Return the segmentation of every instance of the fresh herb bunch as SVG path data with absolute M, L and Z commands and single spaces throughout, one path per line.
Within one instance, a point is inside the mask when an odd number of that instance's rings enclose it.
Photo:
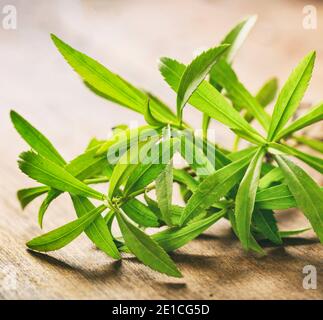
M 282 244 L 282 238 L 308 230 L 279 231 L 274 210 L 297 207 L 304 213 L 321 242 L 323 242 L 323 195 L 321 187 L 301 168 L 288 158 L 292 155 L 322 173 L 323 169 L 323 159 L 296 149 L 289 141 L 307 145 L 322 154 L 322 142 L 294 133 L 323 119 L 323 103 L 319 103 L 304 115 L 290 122 L 300 104 L 311 77 L 315 58 L 315 52 L 308 54 L 293 71 L 279 93 L 271 116 L 265 109 L 274 99 L 277 91 L 277 81 L 275 77 L 264 84 L 256 95 L 252 95 L 239 80 L 231 65 L 234 56 L 256 21 L 255 15 L 241 22 L 230 31 L 219 46 L 209 49 L 198 56 L 187 66 L 173 59 L 165 58 L 160 59 L 160 70 L 165 80 L 177 94 L 177 116 L 160 100 L 151 94 L 138 89 L 88 56 L 74 49 L 52 34 L 52 40 L 65 59 L 81 77 L 88 88 L 98 95 L 144 115 L 147 125 L 133 130 L 124 125 L 114 128 L 112 137 L 107 140 L 92 139 L 84 152 L 68 163 L 47 138 L 16 112 L 11 111 L 11 119 L 16 129 L 33 150 L 20 154 L 19 167 L 24 173 L 43 185 L 18 191 L 18 197 L 23 208 L 40 195 L 47 195 L 39 208 L 39 223 L 42 227 L 45 212 L 51 203 L 64 192 L 69 192 L 78 219 L 33 239 L 26 244 L 30 249 L 44 252 L 60 249 L 84 232 L 93 243 L 110 257 L 120 260 L 122 252 L 131 253 L 150 268 L 174 277 L 181 277 L 181 273 L 167 253 L 181 247 L 198 236 L 208 228 L 222 218 L 228 219 L 243 248 L 265 254 L 258 241 L 266 238 L 277 245 Z M 207 135 L 210 119 L 215 119 L 230 128 L 236 136 L 233 150 L 224 149 L 208 140 Z M 188 102 L 203 113 L 203 137 L 196 136 L 191 127 L 182 120 L 183 109 Z M 179 184 L 186 207 L 172 204 L 172 192 L 174 183 Z M 187 166 L 179 168 L 173 166 L 173 157 L 177 152 L 186 160 Z M 96 190 L 92 185 L 109 182 L 108 194 L 104 194 Z M 110 227 L 115 219 L 123 236 L 116 236 Z M 265 135 L 257 131 L 251 124 L 254 119 L 261 125 Z M 250 145 L 238 151 L 239 139 L 245 139 Z M 94 205 L 89 199 L 99 200 L 100 205 Z M 154 232 L 145 233 L 145 228 L 153 228 Z M 150 192 L 155 192 L 157 201 L 151 197 Z

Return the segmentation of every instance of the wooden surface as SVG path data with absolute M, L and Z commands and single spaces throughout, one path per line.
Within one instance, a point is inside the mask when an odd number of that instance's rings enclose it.
M 153 91 L 174 106 L 175 98 L 160 76 L 156 64 L 157 58 L 165 54 L 189 62 L 195 49 L 214 45 L 234 23 L 246 15 L 258 13 L 259 21 L 235 63 L 240 79 L 254 92 L 268 77 L 276 75 L 283 81 L 298 61 L 310 50 L 317 49 L 317 63 L 310 88 L 305 100 L 315 102 L 323 98 L 323 51 L 322 32 L 323 6 L 321 2 L 312 1 L 317 8 L 318 26 L 317 30 L 303 30 L 302 25 L 304 1 L 178 1 L 29 1 L 9 1 L 18 7 L 18 29 L 13 31 L 0 30 L 0 122 L 0 299 L 58 299 L 62 298 L 119 299 L 152 299 L 156 298 L 201 299 L 295 299 L 323 298 L 323 250 L 312 232 L 307 232 L 303 237 L 286 241 L 284 247 L 274 247 L 264 243 L 268 256 L 260 258 L 244 253 L 225 221 L 216 225 L 192 243 L 177 251 L 172 256 L 184 275 L 184 279 L 172 279 L 152 271 L 130 256 L 119 262 L 114 262 L 92 246 L 88 239 L 82 236 L 62 250 L 48 255 L 28 252 L 24 243 L 41 232 L 37 225 L 37 209 L 41 201 L 35 201 L 23 213 L 16 198 L 16 189 L 35 185 L 19 172 L 16 164 L 17 154 L 27 148 L 14 131 L 9 120 L 9 109 L 13 108 L 20 112 L 51 139 L 68 160 L 81 151 L 92 136 L 105 137 L 113 125 L 134 120 L 143 123 L 142 117 L 98 98 L 87 91 L 56 51 L 49 39 L 49 32 L 55 33 L 77 48 L 96 58 L 115 71 L 139 86 Z M 68 197 L 63 196 L 51 206 L 45 218 L 45 232 L 75 217 Z M 307 222 L 294 211 L 277 214 L 284 229 L 307 226 Z M 303 267 L 310 264 L 317 268 L 318 281 L 316 290 L 303 290 Z M 187 120 L 199 128 L 201 119 L 198 112 L 188 107 Z M 229 144 L 232 139 L 227 130 L 213 124 L 218 130 L 218 139 Z M 316 134 L 320 134 L 320 128 L 316 128 Z

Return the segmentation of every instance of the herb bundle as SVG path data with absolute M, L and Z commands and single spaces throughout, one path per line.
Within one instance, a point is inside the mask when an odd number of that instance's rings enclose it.
M 323 103 L 316 104 L 310 111 L 296 119 L 292 119 L 301 102 L 311 77 L 315 59 L 315 51 L 308 54 L 295 68 L 280 91 L 271 116 L 265 109 L 274 100 L 278 88 L 276 78 L 271 79 L 264 84 L 256 95 L 251 94 L 239 80 L 232 66 L 232 60 L 257 19 L 253 16 L 241 22 L 230 31 L 219 45 L 200 54 L 187 66 L 173 59 L 161 57 L 160 70 L 163 78 L 177 94 L 177 111 L 176 116 L 167 105 L 151 94 L 140 90 L 93 59 L 71 47 L 52 34 L 52 40 L 65 59 L 80 76 L 89 90 L 102 97 L 144 115 L 147 125 L 132 129 L 123 124 L 114 128 L 112 137 L 107 140 L 92 139 L 84 152 L 69 162 L 64 159 L 48 139 L 19 114 L 12 110 L 11 118 L 16 130 L 32 149 L 20 155 L 19 164 L 21 171 L 42 185 L 18 191 L 18 198 L 23 208 L 36 198 L 45 195 L 38 214 L 39 224 L 42 228 L 44 216 L 50 204 L 64 192 L 69 193 L 74 206 L 77 218 L 68 224 L 33 239 L 27 243 L 29 249 L 46 252 L 57 250 L 67 245 L 83 232 L 100 249 L 113 259 L 120 259 L 122 252 L 131 253 L 150 268 L 174 277 L 181 277 L 181 273 L 167 253 L 183 246 L 221 219 L 227 219 L 244 249 L 264 254 L 258 240 L 267 239 L 278 246 L 283 243 L 283 238 L 300 233 L 308 229 L 280 231 L 275 218 L 275 210 L 299 208 L 309 221 L 318 238 L 323 242 L 323 189 L 300 167 L 289 158 L 296 157 L 319 172 L 323 172 L 323 159 L 298 150 L 292 142 L 304 144 L 320 153 L 323 152 L 322 142 L 295 132 L 323 120 Z M 232 150 L 225 149 L 208 140 L 208 127 L 211 119 L 215 119 L 229 128 L 237 136 Z M 203 112 L 203 137 L 195 135 L 193 129 L 181 119 L 187 103 Z M 173 184 L 179 184 L 185 206 L 172 204 Z M 184 167 L 175 167 L 173 157 L 178 153 L 187 162 Z M 108 193 L 104 194 L 95 189 L 95 184 L 109 183 Z M 117 236 L 112 229 L 113 220 L 117 222 L 122 236 Z M 265 134 L 261 133 L 251 125 L 253 121 L 258 122 Z M 238 149 L 240 138 L 248 142 L 247 147 Z

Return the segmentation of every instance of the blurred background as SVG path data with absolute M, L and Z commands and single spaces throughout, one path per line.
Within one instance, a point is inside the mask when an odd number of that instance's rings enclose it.
M 1 132 L 0 153 L 4 154 L 15 145 L 19 150 L 21 141 L 13 131 L 8 120 L 8 110 L 13 108 L 22 114 L 51 138 L 68 159 L 77 153 L 92 136 L 106 137 L 110 127 L 121 122 L 136 120 L 143 124 L 143 116 L 96 97 L 84 87 L 81 81 L 60 55 L 52 43 L 49 34 L 54 33 L 72 46 L 96 59 L 137 86 L 154 92 L 175 109 L 175 96 L 158 72 L 158 59 L 162 56 L 173 57 L 186 63 L 191 60 L 196 50 L 216 45 L 231 27 L 248 15 L 258 14 L 258 22 L 238 54 L 234 65 L 241 80 L 253 93 L 270 77 L 277 76 L 282 84 L 298 61 L 311 50 L 317 50 L 316 65 L 310 87 L 304 100 L 313 103 L 323 98 L 322 86 L 323 80 L 323 1 L 277 0 L 270 1 L 260 0 L 249 1 L 229 0 L 165 0 L 161 1 L 137 0 L 90 0 L 46 1 L 33 0 L 25 1 L 0 1 L 0 13 L 5 5 L 13 4 L 17 12 L 17 28 L 13 30 L 0 29 L 0 106 Z M 316 9 L 317 22 L 315 29 L 305 29 L 303 24 L 308 4 Z M 186 117 L 195 127 L 200 127 L 200 113 L 189 106 L 185 111 Z M 221 141 L 230 139 L 228 134 L 218 133 Z
M 0 231 L 8 243 L 1 244 L 4 249 L 19 245 L 20 254 L 24 255 L 24 241 L 40 232 L 36 223 L 38 200 L 22 213 L 16 198 L 16 190 L 34 184 L 20 173 L 16 161 L 19 153 L 26 149 L 26 145 L 13 129 L 9 119 L 9 110 L 14 109 L 24 116 L 50 139 L 66 159 L 70 159 L 82 151 L 93 136 L 105 139 L 111 127 L 117 124 L 137 120 L 139 124 L 144 123 L 143 116 L 104 100 L 91 93 L 57 51 L 50 39 L 49 33 L 54 33 L 70 45 L 94 58 L 135 85 L 153 92 L 175 109 L 176 96 L 162 78 L 158 70 L 158 59 L 162 56 L 173 57 L 185 63 L 191 61 L 196 50 L 216 45 L 237 22 L 249 15 L 258 14 L 258 22 L 235 59 L 234 66 L 241 81 L 253 93 L 270 77 L 277 76 L 281 86 L 293 68 L 308 52 L 315 49 L 317 56 L 313 77 L 304 101 L 311 104 L 323 99 L 323 1 L 281 0 L 119 0 L 58 0 L 54 1 L 28 0 L 0 0 L 0 198 Z M 63 197 L 50 208 L 48 215 L 57 214 L 55 219 L 47 219 L 45 231 L 75 216 Z M 14 6 L 17 14 L 16 29 L 5 29 L 6 5 Z M 185 117 L 196 129 L 201 127 L 201 113 L 188 106 L 185 110 Z M 213 122 L 212 127 L 218 128 L 217 139 L 228 146 L 231 142 L 230 134 Z M 314 28 L 307 28 L 306 21 L 309 5 L 315 18 Z M 37 285 L 28 289 L 22 296 L 38 297 Z M 17 255 L 11 254 L 8 249 L 7 254 L 13 262 Z M 317 126 L 315 135 L 321 134 L 321 128 Z M 78 254 L 83 257 L 80 248 Z

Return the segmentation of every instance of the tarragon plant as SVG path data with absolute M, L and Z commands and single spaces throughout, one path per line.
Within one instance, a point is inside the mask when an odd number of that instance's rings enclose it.
M 322 154 L 322 142 L 296 132 L 323 119 L 323 103 L 319 103 L 304 115 L 292 118 L 300 104 L 311 77 L 316 52 L 309 53 L 293 71 L 280 91 L 271 115 L 265 109 L 274 99 L 278 88 L 276 77 L 267 81 L 254 96 L 239 80 L 232 66 L 232 60 L 257 18 L 251 17 L 241 22 L 233 28 L 219 45 L 200 54 L 187 66 L 173 59 L 160 58 L 160 71 L 165 80 L 177 94 L 175 115 L 165 103 L 153 95 L 137 88 L 93 59 L 71 47 L 53 34 L 52 40 L 65 59 L 81 77 L 87 87 L 97 95 L 142 114 L 148 125 L 132 129 L 123 124 L 114 128 L 112 136 L 106 140 L 92 139 L 84 152 L 71 161 L 66 161 L 47 138 L 16 112 L 11 111 L 11 119 L 17 131 L 32 149 L 20 155 L 19 166 L 24 173 L 42 185 L 18 191 L 18 197 L 23 208 L 38 196 L 46 195 L 39 209 L 39 224 L 42 228 L 45 213 L 50 204 L 64 192 L 69 193 L 77 216 L 75 220 L 63 226 L 26 242 L 29 249 L 45 252 L 60 249 L 84 232 L 95 245 L 110 257 L 120 260 L 122 252 L 131 253 L 150 268 L 174 277 L 182 277 L 168 253 L 184 246 L 222 218 L 228 220 L 244 249 L 265 254 L 258 241 L 266 239 L 277 245 L 282 244 L 285 237 L 298 234 L 308 229 L 280 231 L 275 218 L 275 210 L 299 208 L 309 221 L 319 240 L 323 243 L 323 191 L 307 172 L 289 158 L 296 157 L 322 174 L 323 170 L 323 159 L 298 150 L 291 141 L 307 145 Z M 236 136 L 233 149 L 229 150 L 208 139 L 208 126 L 211 119 L 215 119 L 229 128 Z M 193 129 L 182 118 L 186 103 L 203 112 L 202 135 L 196 135 Z M 179 185 L 185 206 L 175 205 L 172 198 L 174 183 Z M 109 182 L 107 194 L 97 191 L 93 186 Z M 178 166 L 174 154 L 180 154 L 186 165 Z M 247 141 L 247 147 L 239 148 L 239 139 Z M 117 222 L 120 232 L 112 227 L 113 220 Z M 258 126 L 252 127 L 253 121 L 258 122 Z

